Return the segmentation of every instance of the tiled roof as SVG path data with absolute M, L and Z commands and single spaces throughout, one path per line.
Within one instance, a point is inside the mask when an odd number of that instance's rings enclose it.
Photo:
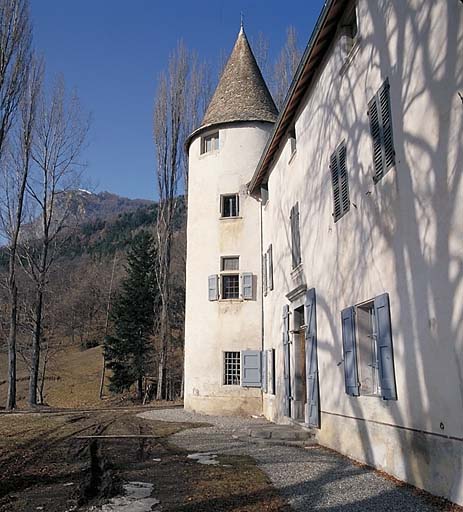
M 275 122 L 278 112 L 274 102 L 264 80 L 243 29 L 241 28 L 230 57 L 225 67 L 216 90 L 206 112 L 200 128 L 216 124 L 240 121 L 260 121 Z

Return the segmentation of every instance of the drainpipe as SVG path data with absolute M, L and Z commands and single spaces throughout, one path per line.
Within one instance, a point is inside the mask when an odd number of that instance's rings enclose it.
M 264 285 L 263 278 L 264 274 L 263 261 L 264 261 L 263 256 L 263 207 L 262 198 L 259 198 L 259 202 L 260 206 L 259 211 L 260 237 L 260 253 L 261 275 L 261 349 L 263 355 L 264 349 Z M 263 413 L 263 390 L 261 386 L 262 411 Z

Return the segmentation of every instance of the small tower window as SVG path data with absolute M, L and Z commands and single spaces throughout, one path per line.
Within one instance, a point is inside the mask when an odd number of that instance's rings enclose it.
M 238 299 L 240 294 L 240 278 L 239 273 L 235 272 L 239 270 L 239 256 L 226 256 L 221 258 L 221 279 L 222 299 Z
M 232 271 L 239 270 L 239 257 L 232 256 L 234 257 L 222 257 L 221 260 L 221 270 L 224 271 Z
M 219 148 L 219 131 L 203 136 L 201 140 L 201 154 L 203 154 L 218 150 Z
M 235 217 L 239 217 L 239 198 L 238 194 L 232 194 L 228 195 L 221 195 L 221 216 L 225 218 Z

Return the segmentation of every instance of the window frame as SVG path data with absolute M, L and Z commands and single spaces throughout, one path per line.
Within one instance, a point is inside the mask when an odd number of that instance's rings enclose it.
M 241 386 L 241 351 L 224 351 L 223 354 L 223 382 L 222 380 L 224 386 Z
M 221 300 L 239 300 L 241 297 L 240 274 L 235 271 L 233 272 L 222 272 L 220 275 L 220 279 L 221 291 L 220 296 Z M 234 293 L 233 296 L 225 295 L 227 288 L 224 281 L 232 278 L 236 278 L 237 286 L 234 285 L 233 288 Z M 231 292 L 226 292 L 229 294 Z M 236 292 L 235 291 L 236 287 Z
M 200 142 L 200 155 L 204 155 L 218 151 L 220 147 L 220 134 L 219 130 L 207 133 L 202 136 Z M 211 142 L 211 148 L 207 150 L 207 145 L 210 140 Z
M 360 396 L 370 396 L 381 397 L 381 389 L 379 379 L 379 374 L 378 351 L 376 340 L 377 334 L 377 322 L 374 304 L 374 299 L 355 305 L 355 325 L 357 341 L 357 361 L 359 377 L 360 391 Z M 368 315 L 369 325 L 367 330 L 359 319 L 360 315 L 358 310 L 362 311 Z M 365 348 L 365 338 L 370 338 L 370 347 Z M 367 388 L 368 377 L 371 377 L 371 386 Z M 369 375 L 365 375 L 367 371 Z
M 345 384 L 345 394 L 355 397 L 362 396 L 373 396 L 387 400 L 398 400 L 395 363 L 391 306 L 388 292 L 385 292 L 373 298 L 358 304 L 346 308 L 341 311 L 341 330 Z M 374 310 L 374 320 L 370 327 L 363 331 L 371 334 L 364 337 L 371 337 L 371 344 L 375 343 L 375 349 L 371 348 L 369 355 L 363 362 L 358 350 L 370 350 L 361 346 L 366 344 L 365 339 L 361 340 L 359 336 L 359 309 L 364 311 L 369 307 Z M 366 381 L 362 377 L 360 369 L 362 364 L 363 368 L 370 365 L 369 360 L 372 367 L 377 367 L 378 371 L 369 373 L 373 376 L 370 390 L 362 391 L 362 382 Z M 377 385 L 373 386 L 375 375 L 377 375 Z
M 240 270 L 239 269 L 240 265 L 239 266 L 240 259 L 239 255 L 229 255 L 225 256 L 221 256 L 221 264 L 220 262 L 221 273 L 227 273 L 232 272 L 230 273 L 235 273 Z M 236 268 L 228 269 L 226 269 L 224 264 L 227 260 L 231 261 L 235 261 L 238 263 L 237 264 Z
M 220 199 L 220 217 L 223 219 L 232 219 L 240 217 L 240 208 L 239 193 L 231 193 L 229 194 L 221 194 Z M 236 211 L 236 215 L 225 215 L 225 201 L 234 197 L 235 203 L 234 207 Z M 232 212 L 233 208 L 232 206 L 231 210 Z

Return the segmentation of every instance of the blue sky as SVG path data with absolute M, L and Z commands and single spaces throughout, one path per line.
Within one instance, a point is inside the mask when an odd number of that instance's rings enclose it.
M 35 47 L 45 56 L 48 77 L 62 73 L 69 88 L 76 88 L 84 107 L 92 115 L 92 125 L 84 158 L 88 164 L 87 175 L 96 191 L 106 190 L 132 198 L 155 198 L 154 153 L 152 138 L 152 110 L 158 72 L 165 68 L 169 53 L 181 38 L 190 49 L 195 49 L 201 57 L 216 66 L 222 52 L 230 53 L 239 29 L 240 11 L 244 13 L 245 30 L 251 42 L 261 30 L 269 40 L 271 54 L 277 54 L 284 42 L 286 28 L 290 25 L 296 26 L 300 47 L 305 47 L 324 0 L 294 0 L 287 2 L 276 0 L 210 0 L 161 2 L 157 0 L 31 0 Z

